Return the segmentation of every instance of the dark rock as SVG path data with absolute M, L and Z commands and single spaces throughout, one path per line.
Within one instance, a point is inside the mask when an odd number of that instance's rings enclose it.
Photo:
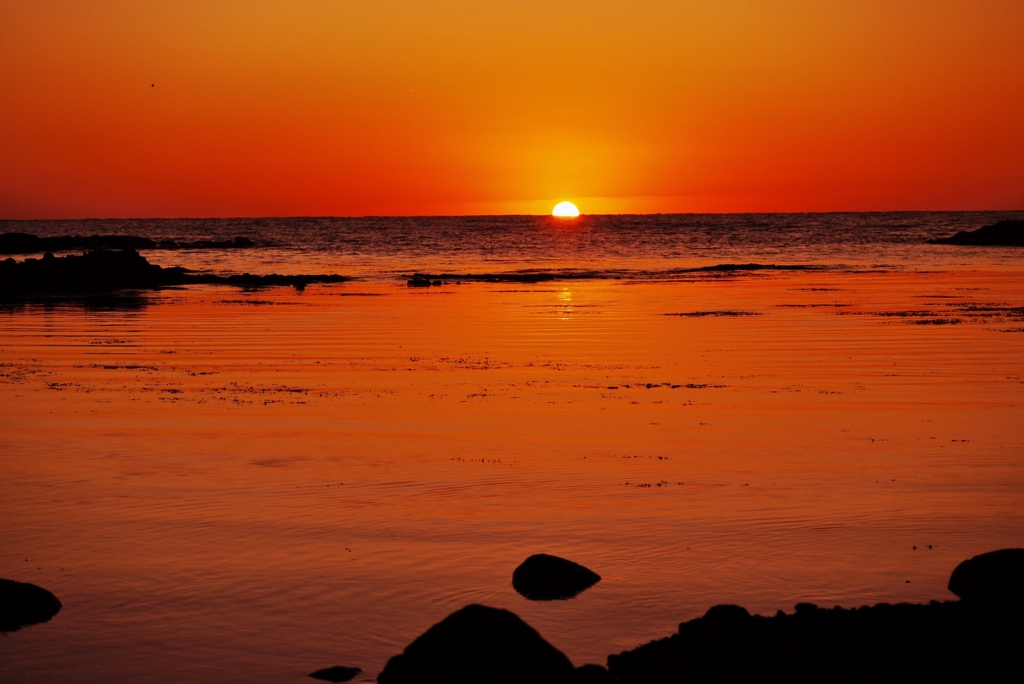
M 997 607 L 1004 606 L 1024 608 L 1024 549 L 1015 548 L 994 551 L 976 556 L 959 564 L 952 573 L 948 586 L 949 590 L 958 596 L 964 601 Z
M 26 254 L 46 251 L 45 244 L 42 238 L 29 234 L 17 232 L 0 233 L 0 254 Z
M 1018 219 L 1016 220 L 1004 220 L 988 226 L 983 227 L 973 231 L 961 231 L 950 237 L 928 240 L 933 244 L 946 244 L 976 246 L 1024 246 L 1024 220 Z
M 194 284 L 234 285 L 243 287 L 292 286 L 300 289 L 311 283 L 328 283 L 343 282 L 349 279 L 339 275 L 259 275 L 245 274 L 226 276 L 193 273 L 181 267 L 164 268 L 150 263 L 132 248 L 120 251 L 101 250 L 63 257 L 29 258 L 19 263 L 9 258 L 0 263 L 0 297 L 22 297 L 30 295 L 67 295 L 107 293 L 125 289 L 151 289 L 168 286 Z
M 351 680 L 362 671 L 361 668 L 356 667 L 335 666 L 322 669 L 309 674 L 308 676 L 315 679 L 331 682 L 346 682 Z
M 47 251 L 92 250 L 151 249 L 157 246 L 153 240 L 144 237 L 125 235 L 109 235 L 40 237 L 23 233 L 12 232 L 0 234 L 0 254 L 29 254 Z
M 576 671 L 567 657 L 544 640 L 535 630 L 509 611 L 477 605 L 469 605 L 445 618 L 414 641 L 400 654 L 390 659 L 378 677 L 379 684 L 570 684 L 575 681 Z
M 437 279 L 432 280 L 431 277 L 423 274 L 414 274 L 413 277 L 407 280 L 407 285 L 413 287 L 421 287 L 440 286 L 444 283 L 441 280 Z
M 717 606 L 703 617 L 680 624 L 678 633 L 608 658 L 608 670 L 614 681 L 623 684 L 666 684 L 678 682 L 941 682 L 1000 681 L 1002 673 L 1016 671 L 1024 641 L 1024 621 L 1019 614 L 990 610 L 957 601 L 925 604 L 878 604 L 872 607 L 823 609 L 804 603 L 793 615 L 780 612 L 773 617 L 751 616 L 737 606 Z
M 587 664 L 577 668 L 575 680 L 576 684 L 612 684 L 613 680 L 610 674 L 606 668 L 595 664 Z
M 702 619 L 705 626 L 712 627 L 719 629 L 734 629 L 745 627 L 750 621 L 752 617 L 746 608 L 737 605 L 727 604 L 723 604 L 714 606 L 707 611 Z
M 131 288 L 136 289 L 151 288 L 167 284 L 178 284 L 184 272 L 166 269 L 150 264 L 134 250 L 119 251 L 100 251 L 88 252 L 81 256 L 73 255 L 60 258 L 26 259 L 22 262 L 6 261 L 0 264 L 0 295 L 33 293 L 46 294 L 95 293 Z
M 597 583 L 602 578 L 584 566 L 562 558 L 545 554 L 536 554 L 528 558 L 513 571 L 512 584 L 516 591 L 530 600 L 550 600 L 571 598 Z
M 0 579 L 0 632 L 8 632 L 17 630 L 22 627 L 48 621 L 59 612 L 62 606 L 60 602 L 51 592 L 32 584 L 5 579 Z

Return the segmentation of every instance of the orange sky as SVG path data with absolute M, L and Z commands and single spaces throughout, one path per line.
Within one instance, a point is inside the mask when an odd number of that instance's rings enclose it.
M 860 0 L 853 2 L 782 0 L 577 0 L 278 0 L 142 2 L 138 0 L 0 0 L 0 218 L 519 213 L 546 213 L 561 198 L 576 201 L 584 213 L 1024 208 L 1024 3 L 1019 0 Z

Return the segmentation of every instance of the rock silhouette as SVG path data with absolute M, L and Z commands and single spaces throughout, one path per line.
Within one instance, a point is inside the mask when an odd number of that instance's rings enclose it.
M 777 683 L 1006 681 L 1015 677 L 1024 643 L 1024 617 L 1019 600 L 1024 583 L 1024 549 L 1007 549 L 977 556 L 957 566 L 949 585 L 963 600 L 917 604 L 879 604 L 857 608 L 822 608 L 810 603 L 798 603 L 791 614 L 780 611 L 771 617 L 752 615 L 740 605 L 716 605 L 702 617 L 681 623 L 676 634 L 609 657 L 607 669 L 592 664 L 573 669 L 567 658 L 511 612 L 470 605 L 437 624 L 389 662 L 377 680 L 382 684 L 563 682 L 579 684 L 647 684 L 759 682 Z
M 933 244 L 946 244 L 976 246 L 1024 246 L 1024 220 L 1018 219 L 1016 220 L 1004 220 L 988 226 L 983 227 L 973 231 L 961 231 L 950 237 L 928 240 Z
M 356 667 L 335 666 L 327 668 L 321 669 L 309 674 L 308 676 L 315 679 L 336 683 L 349 681 L 361 672 L 361 668 Z
M 1011 607 L 1024 608 L 1024 549 L 1015 548 L 994 551 L 976 556 L 959 564 L 952 573 L 948 586 L 950 591 L 960 597 L 963 601 L 995 607 Z
M 255 243 L 249 238 L 239 236 L 229 240 L 203 240 L 190 242 L 170 240 L 155 241 L 141 236 L 123 235 L 62 236 L 42 237 L 20 232 L 0 233 L 0 254 L 30 254 L 51 251 L 147 249 L 181 250 L 186 249 L 238 249 L 254 247 Z
M 536 554 L 528 558 L 513 571 L 512 584 L 516 591 L 528 599 L 540 601 L 572 598 L 601 580 L 601 577 L 584 566 L 559 557 L 546 554 Z
M 568 684 L 575 681 L 576 671 L 567 657 L 548 643 L 532 628 L 511 612 L 479 605 L 469 605 L 445 618 L 411 643 L 402 653 L 390 659 L 378 677 L 379 684 Z
M 754 616 L 738 605 L 713 606 L 703 617 L 680 624 L 677 634 L 607 658 L 612 680 L 624 684 L 657 684 L 673 682 L 889 682 L 918 681 L 937 682 L 998 681 L 1019 668 L 1019 655 L 1024 647 L 1024 618 L 1020 599 L 1024 592 L 1024 549 L 1006 549 L 977 556 L 960 564 L 953 572 L 948 586 L 963 600 L 922 604 L 878 604 L 872 607 L 823 609 L 809 603 L 798 603 L 792 615 L 780 611 L 773 617 Z
M 412 278 L 407 281 L 407 285 L 411 287 L 423 287 L 438 286 L 442 285 L 442 280 L 432 280 L 428 277 L 422 274 L 414 274 Z
M 343 282 L 350 279 L 339 275 L 259 275 L 245 274 L 226 276 L 193 273 L 181 267 L 166 268 L 151 264 L 133 248 L 119 251 L 99 250 L 56 258 L 49 251 L 40 259 L 31 258 L 18 262 L 10 258 L 0 262 L 0 297 L 35 295 L 66 295 L 108 293 L 124 289 L 152 289 L 168 286 L 194 284 L 234 285 L 244 287 L 259 287 L 289 285 L 300 289 L 311 283 Z
M 878 604 L 872 607 L 823 609 L 811 604 L 798 604 L 793 614 L 777 613 L 774 617 L 752 616 L 739 606 L 716 606 L 701 618 L 682 623 L 677 634 L 608 658 L 608 669 L 615 682 L 626 684 L 658 684 L 672 682 L 871 682 L 923 681 L 932 682 L 998 681 L 996 674 L 1015 671 L 1024 637 L 1024 624 L 1016 614 L 975 608 L 962 602 L 933 602 L 929 604 Z
M 610 674 L 606 668 L 595 664 L 589 664 L 577 667 L 575 680 L 576 684 L 612 684 L 613 680 Z
M 51 592 L 32 584 L 5 579 L 0 579 L 0 632 L 14 631 L 26 626 L 48 621 L 60 611 L 62 604 Z

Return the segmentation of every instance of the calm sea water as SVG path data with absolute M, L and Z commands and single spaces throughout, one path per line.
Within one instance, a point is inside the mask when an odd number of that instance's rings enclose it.
M 251 236 L 260 246 L 252 250 L 146 251 L 154 262 L 222 272 L 339 272 L 356 280 L 304 290 L 189 287 L 95 301 L 36 302 L 0 307 L 0 576 L 47 586 L 65 603 L 55 620 L 0 637 L 0 681 L 302 682 L 313 669 L 336 664 L 361 666 L 371 682 L 389 657 L 447 614 L 471 602 L 510 608 L 580 665 L 665 635 L 716 603 L 733 602 L 767 614 L 805 600 L 825 605 L 946 599 L 948 574 L 964 557 L 1024 542 L 1024 248 L 963 248 L 926 244 L 926 239 L 984 225 L 1014 214 L 912 214 L 590 217 L 566 224 L 546 217 L 169 221 L 4 222 L 0 229 L 47 234 L 124 233 L 182 240 Z M 595 569 L 603 581 L 571 601 L 532 603 L 512 591 L 511 570 L 537 551 L 563 555 Z M 576 277 L 534 284 L 467 282 L 423 289 L 407 287 L 402 276 L 416 271 L 476 273 L 546 270 Z M 794 271 L 686 272 L 705 265 L 748 262 L 817 266 Z
M 209 220 L 0 221 L 0 231 L 19 231 L 42 235 L 133 234 L 160 240 L 230 239 L 241 234 L 256 241 L 262 248 L 249 251 L 208 250 L 185 252 L 148 251 L 147 255 L 156 262 L 223 272 L 337 272 L 364 277 L 386 278 L 417 271 L 480 272 L 530 269 L 598 271 L 632 275 L 728 262 L 759 262 L 896 268 L 971 266 L 980 256 L 987 265 L 1013 268 L 1020 260 L 1015 250 L 979 249 L 968 251 L 941 245 L 929 246 L 926 240 L 984 226 L 1006 218 L 1020 218 L 1024 212 L 907 212 L 895 213 L 585 216 L 571 222 L 542 216 L 472 217 L 227 219 Z

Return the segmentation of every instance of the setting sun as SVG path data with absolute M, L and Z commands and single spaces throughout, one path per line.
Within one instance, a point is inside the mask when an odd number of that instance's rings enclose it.
M 555 206 L 551 214 L 556 217 L 579 217 L 579 210 L 573 203 L 566 201 L 560 203 Z

